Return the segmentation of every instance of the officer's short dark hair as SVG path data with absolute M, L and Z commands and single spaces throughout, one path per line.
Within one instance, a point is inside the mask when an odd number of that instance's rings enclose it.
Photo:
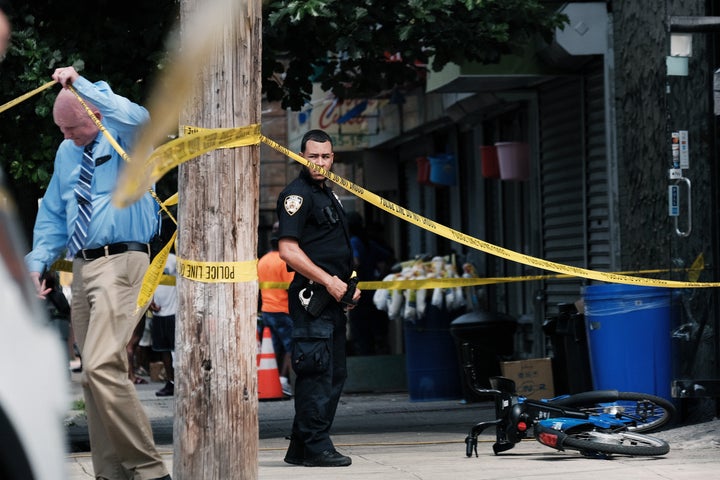
M 301 152 L 305 152 L 307 141 L 314 141 L 320 143 L 330 142 L 332 147 L 332 139 L 329 134 L 322 130 L 314 129 L 307 132 L 303 137 L 301 143 Z

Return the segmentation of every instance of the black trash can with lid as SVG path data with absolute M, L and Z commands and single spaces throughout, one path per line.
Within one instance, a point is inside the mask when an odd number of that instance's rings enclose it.
M 559 303 L 558 308 L 558 316 L 547 318 L 543 326 L 544 333 L 549 337 L 553 352 L 552 361 L 555 394 L 573 394 L 588 391 L 593 389 L 590 365 L 588 343 L 585 326 L 585 318 L 583 314 L 578 312 L 574 304 L 570 303 Z
M 450 332 L 454 339 L 458 350 L 458 356 L 463 374 L 463 390 L 466 401 L 477 401 L 481 399 L 479 395 L 473 392 L 469 385 L 475 385 L 481 388 L 490 388 L 489 377 L 500 375 L 500 362 L 502 356 L 511 356 L 514 351 L 514 337 L 517 326 L 517 320 L 506 314 L 495 312 L 471 312 L 460 316 L 450 323 Z

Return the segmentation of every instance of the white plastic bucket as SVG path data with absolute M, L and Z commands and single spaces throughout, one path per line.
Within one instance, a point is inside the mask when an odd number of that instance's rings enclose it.
M 500 173 L 501 180 L 524 181 L 529 180 L 529 147 L 527 143 L 521 142 L 497 142 L 495 145 L 497 149 L 498 162 Z

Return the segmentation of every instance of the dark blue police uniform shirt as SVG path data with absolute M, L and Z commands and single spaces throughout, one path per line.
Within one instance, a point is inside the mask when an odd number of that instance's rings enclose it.
M 278 238 L 293 238 L 297 240 L 300 247 L 313 262 L 328 273 L 347 281 L 352 271 L 352 251 L 344 211 L 339 200 L 329 187 L 313 181 L 304 167 L 299 176 L 284 189 L 278 197 L 277 210 L 279 221 Z

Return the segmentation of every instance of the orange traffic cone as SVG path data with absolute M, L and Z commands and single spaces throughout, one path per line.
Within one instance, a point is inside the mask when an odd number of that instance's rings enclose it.
M 261 351 L 258 358 L 258 399 L 274 399 L 283 398 L 283 394 L 279 376 L 278 366 L 274 351 L 270 329 L 267 327 L 264 327 L 261 346 Z

